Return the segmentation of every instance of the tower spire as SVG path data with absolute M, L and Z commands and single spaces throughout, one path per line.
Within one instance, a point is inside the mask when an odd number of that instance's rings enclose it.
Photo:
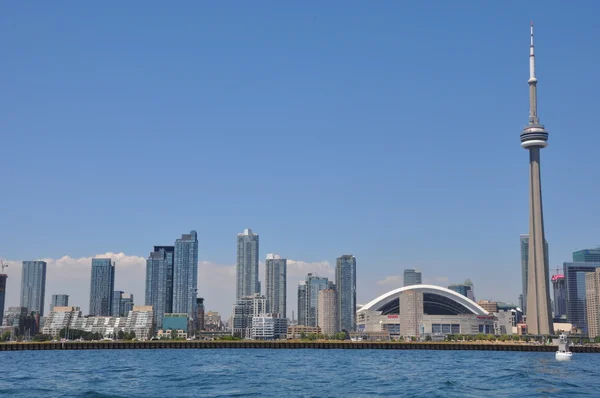
M 534 42 L 534 30 L 533 21 L 531 21 L 530 26 L 530 54 L 529 58 L 530 70 L 530 77 L 528 81 L 530 89 L 530 102 L 529 125 L 535 125 L 539 124 L 539 120 L 537 114 L 537 87 L 536 89 L 537 80 L 535 76 L 535 65 Z

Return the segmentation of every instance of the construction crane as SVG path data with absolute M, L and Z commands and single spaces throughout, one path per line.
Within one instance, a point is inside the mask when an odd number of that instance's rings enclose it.
M 4 273 L 4 269 L 8 267 L 8 264 L 2 260 L 0 260 L 1 273 Z

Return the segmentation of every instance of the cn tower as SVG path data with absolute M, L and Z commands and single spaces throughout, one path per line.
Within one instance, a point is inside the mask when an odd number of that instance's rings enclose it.
M 541 188 L 540 165 L 540 149 L 547 146 L 548 133 L 540 123 L 537 112 L 537 80 L 535 75 L 534 35 L 532 22 L 530 28 L 530 51 L 529 64 L 530 68 L 529 87 L 529 101 L 530 107 L 528 124 L 520 134 L 521 146 L 529 151 L 530 160 L 529 165 L 529 248 L 527 306 L 526 322 L 528 334 L 541 335 L 547 335 L 554 334 L 550 302 L 549 277 L 549 271 L 546 267 L 544 245 L 545 239 Z

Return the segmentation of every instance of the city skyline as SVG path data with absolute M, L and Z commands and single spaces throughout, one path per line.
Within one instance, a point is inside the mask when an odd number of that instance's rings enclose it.
M 520 284 L 487 282 L 520 280 L 515 235 L 527 232 L 523 151 L 516 147 L 514 133 L 520 127 L 526 100 L 524 90 L 527 24 L 533 14 L 543 40 L 539 43 L 544 81 L 540 94 L 544 122 L 553 129 L 553 145 L 544 151 L 544 203 L 552 269 L 570 258 L 570 252 L 599 244 L 594 198 L 594 149 L 600 141 L 586 117 L 597 108 L 598 79 L 592 68 L 598 57 L 592 40 L 599 32 L 591 17 L 598 6 L 577 7 L 491 6 L 472 7 L 457 16 L 448 5 L 431 10 L 418 6 L 387 5 L 386 10 L 356 9 L 341 17 L 329 5 L 320 10 L 317 19 L 305 9 L 285 16 L 275 9 L 260 15 L 248 7 L 251 36 L 246 35 L 238 16 L 224 16 L 217 6 L 202 13 L 215 24 L 194 24 L 198 30 L 184 31 L 172 24 L 158 37 L 144 23 L 137 27 L 150 41 L 129 34 L 131 28 L 104 11 L 99 12 L 109 25 L 80 26 L 82 37 L 71 36 L 62 15 L 51 9 L 27 13 L 35 29 L 31 33 L 17 24 L 2 27 L 11 39 L 6 66 L 13 77 L 5 90 L 17 109 L 7 120 L 6 182 L 8 192 L 19 192 L 27 184 L 45 189 L 44 201 L 5 195 L 7 230 L 0 231 L 0 256 L 15 261 L 48 258 L 48 293 L 67 292 L 61 278 L 82 289 L 90 282 L 77 266 L 87 269 L 89 256 L 119 253 L 134 265 L 116 277 L 137 289 L 140 262 L 154 242 L 170 242 L 174 234 L 195 226 L 202 237 L 199 268 L 215 281 L 228 283 L 236 254 L 231 252 L 233 234 L 250 225 L 261 234 L 264 250 L 281 252 L 286 258 L 309 263 L 327 261 L 330 268 L 339 254 L 352 251 L 370 272 L 358 272 L 359 303 L 401 280 L 401 269 L 415 267 L 441 286 L 471 277 L 485 297 L 515 302 Z M 33 36 L 64 44 L 55 54 L 82 67 L 67 70 L 50 59 L 47 74 L 23 73 L 39 66 L 26 55 L 43 44 Z M 83 42 L 121 54 L 124 67 L 109 75 L 80 72 L 105 70 L 107 60 L 80 49 Z M 198 199 L 193 205 L 178 206 L 184 199 L 176 188 L 152 195 L 145 194 L 148 184 L 165 177 L 173 188 L 184 186 Z M 165 151 L 163 162 L 149 162 L 140 155 L 164 145 L 176 133 L 189 144 L 177 151 Z M 6 303 L 12 305 L 20 269 L 10 264 Z M 154 73 L 167 70 L 172 78 L 189 76 L 188 85 L 178 85 L 179 80 L 156 79 Z M 205 292 L 208 307 L 224 299 L 208 285 Z M 427 21 L 437 21 L 417 41 L 408 38 Z M 199 61 L 198 45 L 204 55 L 224 60 L 222 67 Z M 416 134 L 424 118 L 435 114 L 429 134 Z M 158 231 L 154 217 L 141 220 L 135 215 L 144 210 L 166 221 Z M 252 179 L 239 179 L 240 164 L 248 158 Z M 107 142 L 120 142 L 109 165 L 105 162 Z M 572 86 L 572 75 L 589 76 L 585 86 Z M 94 240 L 81 233 L 84 224 L 95 225 Z M 113 103 L 115 88 L 124 88 L 123 103 Z M 581 185 L 591 188 L 589 197 L 572 195 Z M 225 38 L 219 21 L 233 24 Z M 123 6 L 122 16 L 135 15 L 132 6 Z M 401 15 L 412 15 L 405 23 L 390 23 Z M 165 40 L 179 43 L 176 49 L 161 45 Z M 244 206 L 232 198 L 244 191 Z M 588 63 L 577 62 L 581 53 L 591 58 Z M 496 10 L 493 24 L 483 18 Z M 494 147 L 484 158 L 480 147 Z M 76 14 L 86 10 L 81 5 L 70 10 Z M 308 27 L 302 40 L 291 40 Z M 110 190 L 96 187 L 110 180 Z M 238 65 L 241 58 L 246 66 L 240 75 Z M 436 81 L 426 88 L 416 82 Z M 492 131 L 481 135 L 482 123 Z M 37 227 L 33 233 L 26 227 L 33 222 Z M 339 193 L 353 191 L 341 201 Z M 90 28 L 101 33 L 87 37 Z M 201 39 L 216 36 L 214 44 Z M 292 226 L 282 233 L 282 222 Z M 557 27 L 556 17 L 567 18 Z M 297 273 L 322 272 L 314 268 Z M 281 31 L 277 39 L 268 32 Z M 253 152 L 270 155 L 248 157 Z M 164 51 L 171 56 L 156 59 Z M 138 301 L 144 292 L 134 291 Z

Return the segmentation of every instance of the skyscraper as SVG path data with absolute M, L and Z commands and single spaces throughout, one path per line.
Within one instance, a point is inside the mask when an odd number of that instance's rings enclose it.
M 35 312 L 39 313 L 40 317 L 44 315 L 44 304 L 46 280 L 46 270 L 47 264 L 43 261 L 23 261 L 21 284 L 21 291 L 20 306 L 27 308 L 28 313 Z
M 322 334 L 330 336 L 335 334 L 339 331 L 338 298 L 339 292 L 333 289 L 324 289 L 319 291 L 318 302 L 318 325 L 321 329 Z M 351 329 L 345 329 L 349 331 Z
M 522 286 L 523 296 L 523 306 L 520 308 L 523 310 L 523 314 L 526 314 L 527 306 L 527 293 L 528 281 L 529 259 L 529 234 L 521 234 L 520 237 L 521 259 Z M 548 242 L 544 240 L 544 251 L 545 255 L 544 259 L 545 263 L 545 266 L 549 274 L 549 261 Z
M 588 338 L 593 339 L 600 335 L 600 320 L 599 316 L 600 306 L 600 268 L 596 268 L 594 272 L 585 273 L 586 297 L 586 307 L 588 327 Z
M 573 262 L 595 262 L 600 263 L 600 247 L 595 249 L 586 249 L 573 252 Z
M 311 273 L 309 273 L 304 281 L 298 286 L 298 324 L 300 325 L 316 327 L 318 322 L 318 297 L 319 291 L 324 289 L 333 288 L 333 284 L 330 283 L 326 277 L 320 277 Z
M 259 270 L 259 236 L 250 229 L 245 229 L 243 233 L 237 235 L 237 254 L 236 277 L 236 299 L 239 300 L 243 297 L 252 296 L 255 294 L 260 293 Z
M 335 288 L 337 292 L 337 310 L 338 322 L 337 329 L 350 332 L 355 331 L 356 327 L 356 258 L 352 255 L 343 255 L 336 259 L 335 280 Z
M 133 309 L 134 304 L 133 299 L 133 294 L 126 293 L 122 291 L 114 291 L 113 293 L 112 316 L 117 317 L 124 317 L 128 316 L 129 311 Z
M 196 301 L 196 311 L 197 309 L 195 326 L 196 330 L 205 330 L 205 313 L 204 298 L 197 298 Z
M 554 301 L 553 299 L 554 311 L 554 318 L 566 317 L 567 312 L 566 309 L 567 305 L 566 294 L 566 286 L 565 279 L 564 275 L 558 274 L 552 276 L 553 293 Z
M 153 306 L 153 313 L 155 325 L 162 325 L 164 313 L 173 313 L 173 279 L 175 246 L 154 246 L 154 250 L 149 255 L 146 262 L 145 306 Z
M 110 316 L 112 312 L 115 272 L 115 263 L 109 258 L 97 258 L 92 259 L 91 276 L 90 299 L 89 314 L 93 316 Z
M 50 311 L 51 312 L 53 311 L 54 307 L 64 307 L 68 306 L 69 296 L 70 295 L 64 294 L 53 294 L 51 298 Z
M 422 284 L 422 273 L 419 271 L 414 270 L 416 269 L 405 269 L 404 272 L 404 286 L 408 286 Z
M 586 274 L 595 272 L 596 269 L 600 267 L 600 263 L 582 262 L 565 262 L 563 265 L 563 273 L 565 278 L 567 302 L 567 319 L 569 323 L 583 331 L 584 335 L 588 333 L 587 320 L 586 287 Z
M 523 148 L 528 150 L 530 158 L 529 165 L 530 172 L 529 185 L 530 192 L 529 197 L 529 243 L 527 289 L 527 296 L 526 300 L 527 316 L 526 320 L 528 333 L 533 334 L 549 335 L 554 332 L 551 314 L 550 292 L 549 285 L 549 273 L 544 246 L 545 240 L 542 201 L 540 169 L 540 149 L 547 146 L 548 133 L 540 123 L 537 113 L 537 80 L 535 76 L 535 63 L 533 35 L 533 22 L 530 29 L 530 57 L 529 100 L 530 104 L 529 123 L 520 134 L 521 144 Z
M 448 289 L 456 292 L 462 295 L 471 299 L 472 300 L 474 300 L 474 295 L 472 289 L 472 284 L 462 283 L 464 284 L 453 284 L 448 286 Z
M 266 295 L 267 299 L 267 313 L 276 313 L 282 318 L 286 318 L 287 293 L 287 260 L 276 254 L 268 254 L 266 259 L 265 270 Z
M 0 274 L 0 324 L 2 323 L 4 314 L 5 299 L 7 275 L 5 274 Z
M 176 240 L 175 246 L 173 284 L 173 312 L 178 313 L 186 313 L 194 320 L 196 313 L 197 284 L 198 274 L 198 241 L 196 231 L 192 230 L 189 234 L 183 234 L 181 238 Z

